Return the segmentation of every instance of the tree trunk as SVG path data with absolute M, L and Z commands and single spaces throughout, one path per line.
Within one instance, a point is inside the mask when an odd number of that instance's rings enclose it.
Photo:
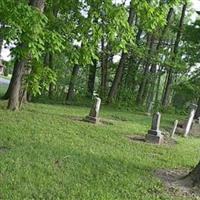
M 157 67 L 156 65 L 152 65 L 151 67 L 150 74 L 150 80 L 149 78 L 150 85 L 149 83 L 147 94 L 148 92 L 147 96 L 147 100 L 146 104 L 147 106 L 152 102 L 154 101 L 155 92 L 155 88 L 157 77 Z
M 117 68 L 113 82 L 108 95 L 108 103 L 112 103 L 112 102 L 116 96 L 118 91 L 119 84 L 122 78 L 123 73 L 124 69 L 125 61 L 126 63 L 127 54 L 123 52 L 121 56 L 121 58 L 119 64 Z
M 140 58 L 137 62 L 137 59 L 136 59 L 134 54 L 132 53 L 128 61 L 128 67 L 125 80 L 125 87 L 129 87 L 129 89 L 131 84 L 132 88 L 133 90 L 135 87 L 135 81 L 138 69 L 141 62 L 141 60 Z M 139 43 L 142 33 L 142 29 L 139 28 L 136 36 L 136 40 L 135 42 L 138 46 L 139 44 Z
M 136 61 L 134 57 L 130 57 L 128 61 L 129 61 L 128 64 L 129 65 L 127 71 L 125 81 L 125 85 L 124 87 L 131 89 L 133 91 L 135 90 L 136 84 L 136 80 L 137 74 L 141 61 L 141 59 L 137 61 Z
M 158 104 L 159 100 L 159 95 L 160 87 L 162 72 L 162 67 L 158 72 L 158 76 L 156 90 L 155 103 Z
M 18 110 L 20 105 L 19 104 L 20 93 L 21 87 L 21 83 L 25 66 L 27 62 L 27 60 L 23 58 L 19 58 L 21 59 L 17 59 L 15 63 L 13 72 L 10 84 L 8 89 L 5 95 L 4 94 L 5 99 L 6 97 L 9 98 L 8 104 L 7 108 L 11 110 Z M 29 3 L 29 5 L 35 7 L 41 12 L 43 12 L 44 7 L 45 3 L 45 0 L 30 0 Z M 27 45 L 25 44 L 21 44 L 20 47 L 22 48 Z
M 91 98 L 93 95 L 95 85 L 96 71 L 96 67 L 97 63 L 98 62 L 94 61 L 94 65 L 90 65 L 89 68 L 89 73 L 88 82 L 87 86 L 88 84 L 87 91 L 87 96 Z
M 70 80 L 68 92 L 66 98 L 66 102 L 68 102 L 72 100 L 74 96 L 74 90 L 75 84 L 79 70 L 79 65 L 74 65 L 72 72 L 71 78 Z
M 125 66 L 125 65 L 127 58 L 127 53 L 123 52 L 122 52 L 120 61 L 118 67 L 117 67 L 114 79 L 112 83 L 112 85 L 109 92 L 107 101 L 108 103 L 112 103 L 112 101 L 116 98 L 119 88 L 120 81 L 122 80 L 123 73 Z M 133 24 L 135 15 L 134 12 L 132 4 L 132 0 L 130 4 L 129 15 L 128 22 L 131 27 Z
M 13 110 L 18 110 L 19 108 L 19 98 L 21 86 L 21 82 L 24 70 L 24 68 L 26 64 L 26 60 L 19 60 L 21 61 L 16 60 L 15 64 L 11 81 L 10 86 L 10 95 L 8 103 L 8 109 Z
M 195 115 L 194 119 L 198 119 L 200 116 L 200 98 L 199 96 L 198 103 L 197 102 L 198 105 Z
M 172 8 L 170 8 L 168 13 L 167 16 L 166 20 L 166 24 L 163 29 L 157 45 L 156 48 L 157 52 L 159 50 L 163 41 L 163 39 L 170 24 L 171 19 L 174 9 Z
M 173 51 L 172 60 L 175 64 L 176 58 L 176 56 L 178 52 L 178 49 L 182 33 L 184 24 L 184 20 L 187 6 L 187 3 L 183 5 L 181 16 L 179 24 L 179 28 L 177 33 L 175 42 Z M 168 77 L 165 89 L 163 94 L 162 105 L 163 106 L 167 106 L 169 102 L 170 92 L 171 94 L 171 89 L 173 81 L 173 70 L 171 67 L 168 73 Z
M 136 100 L 136 104 L 141 105 L 142 105 L 144 101 L 145 100 L 141 98 L 147 95 L 144 93 L 148 91 L 149 90 L 145 90 L 145 88 L 147 85 L 148 80 L 148 76 L 149 72 L 150 64 L 148 61 L 145 61 L 145 66 L 141 82 L 139 88 Z M 150 57 L 153 50 L 154 38 L 153 36 L 148 35 L 147 38 L 147 47 L 149 48 L 148 53 L 148 57 Z M 147 58 L 146 58 L 147 60 L 149 59 Z
M 154 95 L 157 95 L 153 92 L 155 92 L 155 87 L 157 79 L 157 75 L 156 70 L 157 72 L 157 68 L 156 64 L 153 64 L 151 67 L 151 71 L 150 69 L 151 74 L 149 79 L 148 79 L 150 84 L 148 92 L 147 105 L 149 105 L 154 99 Z M 170 22 L 173 12 L 173 8 L 170 8 L 168 12 L 166 20 L 166 24 L 161 32 L 161 34 L 159 38 L 158 43 L 156 46 L 155 54 L 156 53 L 157 54 L 160 48 L 163 41 L 163 39 L 170 24 Z
M 170 94 L 171 86 L 173 82 L 173 74 L 172 69 L 170 69 L 167 74 L 166 80 L 166 84 L 164 90 L 162 101 L 162 106 L 167 106 L 169 102 L 169 98 Z
M 30 76 L 31 70 L 32 69 L 28 67 L 24 67 L 23 75 L 21 79 L 21 86 L 19 96 L 19 108 L 21 108 L 23 102 L 24 103 L 25 103 L 29 101 L 31 99 L 28 99 L 28 93 L 27 88 L 28 86 L 27 79 L 26 79 L 29 74 Z
M 184 184 L 190 187 L 200 186 L 200 161 L 193 170 L 182 180 Z
M 109 48 L 105 46 L 105 42 L 104 38 L 102 38 L 101 45 L 102 52 L 101 59 L 101 83 L 100 94 L 101 98 L 105 97 L 107 92 L 107 88 L 108 72 L 108 57 L 107 48 Z
M 147 80 L 147 75 L 149 71 L 149 64 L 146 64 L 142 77 L 142 78 L 139 88 L 137 95 L 136 102 L 137 105 L 140 105 L 142 100 L 142 97 L 144 93 L 145 87 Z
M 50 99 L 53 97 L 53 83 L 50 83 L 49 86 L 48 95 Z M 53 69 L 53 54 L 51 53 L 49 53 L 49 68 L 52 69 Z
M 1 54 L 3 45 L 3 39 L 4 38 L 0 37 L 0 56 L 1 58 Z
M 145 101 L 146 101 L 148 96 L 148 92 L 150 88 L 149 85 L 150 87 L 149 83 L 149 79 L 147 78 L 145 82 L 143 91 L 140 104 L 143 105 L 144 105 Z

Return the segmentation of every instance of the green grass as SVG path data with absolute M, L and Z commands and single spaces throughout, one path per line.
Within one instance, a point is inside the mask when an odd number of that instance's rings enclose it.
M 105 119 L 113 120 L 113 125 L 107 124 L 99 125 L 95 125 L 75 120 L 71 117 L 83 117 L 87 115 L 89 111 L 87 107 L 35 104 L 26 105 L 22 111 L 15 113 L 5 110 L 6 102 L 0 101 L 0 147 L 6 147 L 10 149 L 4 152 L 0 150 L 0 199 L 5 200 L 39 199 L 52 200 L 62 199 L 63 200 L 152 200 L 185 199 L 181 197 L 174 197 L 167 193 L 162 184 L 153 174 L 156 169 L 192 168 L 199 159 L 199 151 L 200 140 L 189 138 L 188 139 L 178 138 L 178 144 L 174 146 L 160 146 L 142 143 L 132 142 L 126 137 L 129 135 L 140 134 L 145 135 L 151 123 L 151 118 L 141 114 L 114 110 L 110 108 L 103 107 L 101 111 L 101 116 Z M 171 115 L 162 114 L 162 126 L 169 126 L 176 117 Z
M 6 91 L 8 86 L 4 84 L 0 84 L 0 97 L 4 95 Z

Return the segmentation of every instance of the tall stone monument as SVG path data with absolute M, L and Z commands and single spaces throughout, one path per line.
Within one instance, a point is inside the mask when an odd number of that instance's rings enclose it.
M 94 102 L 92 106 L 89 114 L 86 118 L 85 120 L 92 123 L 96 123 L 95 124 L 99 122 L 100 121 L 99 114 L 101 102 L 101 99 L 99 97 L 95 97 L 94 100 Z
M 147 135 L 146 136 L 146 142 L 157 144 L 162 144 L 164 141 L 164 137 L 161 133 L 160 128 L 160 124 L 161 114 L 158 112 L 153 115 L 151 129 L 149 130 Z
M 189 116 L 184 130 L 184 137 L 187 137 L 189 135 L 190 129 L 191 131 L 193 121 L 197 107 L 197 105 L 196 104 L 192 104 L 191 103 Z

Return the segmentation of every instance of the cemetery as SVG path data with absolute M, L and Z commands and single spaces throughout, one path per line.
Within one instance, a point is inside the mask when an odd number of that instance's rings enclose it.
M 194 0 L 84 0 L 2 0 L 0 4 L 0 159 L 0 200 L 200 200 L 200 0 Z
M 189 134 L 186 138 L 175 131 L 177 124 L 177 120 L 174 126 L 174 118 L 183 118 L 183 116 L 176 116 L 167 114 L 155 113 L 149 116 L 135 112 L 126 112 L 114 110 L 102 105 L 100 98 L 94 98 L 91 108 L 75 106 L 65 107 L 61 106 L 37 104 L 29 104 L 19 113 L 15 115 L 8 111 L 1 112 L 1 140 L 0 144 L 1 170 L 1 180 L 5 183 L 1 185 L 1 193 L 6 198 L 20 199 L 37 195 L 31 188 L 26 188 L 29 184 L 30 179 L 35 188 L 39 187 L 43 197 L 53 199 L 57 197 L 73 199 L 74 195 L 80 198 L 86 198 L 90 199 L 102 197 L 106 199 L 118 198 L 127 199 L 134 196 L 137 199 L 155 199 L 158 197 L 166 199 L 188 199 L 197 198 L 199 194 L 197 188 L 186 187 L 180 182 L 176 182 L 187 175 L 191 169 L 190 167 L 195 163 L 199 153 L 199 139 Z M 173 139 L 177 143 L 163 142 L 172 136 L 161 131 L 163 126 L 168 126 L 173 132 Z M 138 135 L 145 140 L 139 142 L 127 139 L 128 135 L 134 136 Z M 70 116 L 86 118 L 86 120 L 80 121 L 74 121 Z M 101 118 L 105 120 L 112 120 L 112 125 L 99 122 Z M 13 189 L 12 194 L 3 192 L 12 185 Z M 66 190 L 61 190 L 59 194 L 53 192 L 62 186 Z M 152 191 L 145 193 L 136 189 L 139 185 L 145 191 Z M 2 108 L 6 102 L 1 102 L 0 104 Z M 21 183 L 17 185 L 17 180 L 23 180 Z M 119 182 L 122 193 L 118 193 L 119 189 Z M 85 191 L 91 192 L 88 197 Z M 85 117 L 89 111 L 89 116 Z M 9 123 L 5 123 L 9 118 Z M 114 118 L 115 115 L 120 118 Z M 166 120 L 170 118 L 170 122 Z M 47 186 L 51 184 L 51 188 Z

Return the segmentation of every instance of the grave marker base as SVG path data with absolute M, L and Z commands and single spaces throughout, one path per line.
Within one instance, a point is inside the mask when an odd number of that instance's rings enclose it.
M 164 136 L 160 134 L 157 135 L 148 133 L 145 138 L 146 142 L 148 143 L 159 144 L 159 145 L 164 143 Z

